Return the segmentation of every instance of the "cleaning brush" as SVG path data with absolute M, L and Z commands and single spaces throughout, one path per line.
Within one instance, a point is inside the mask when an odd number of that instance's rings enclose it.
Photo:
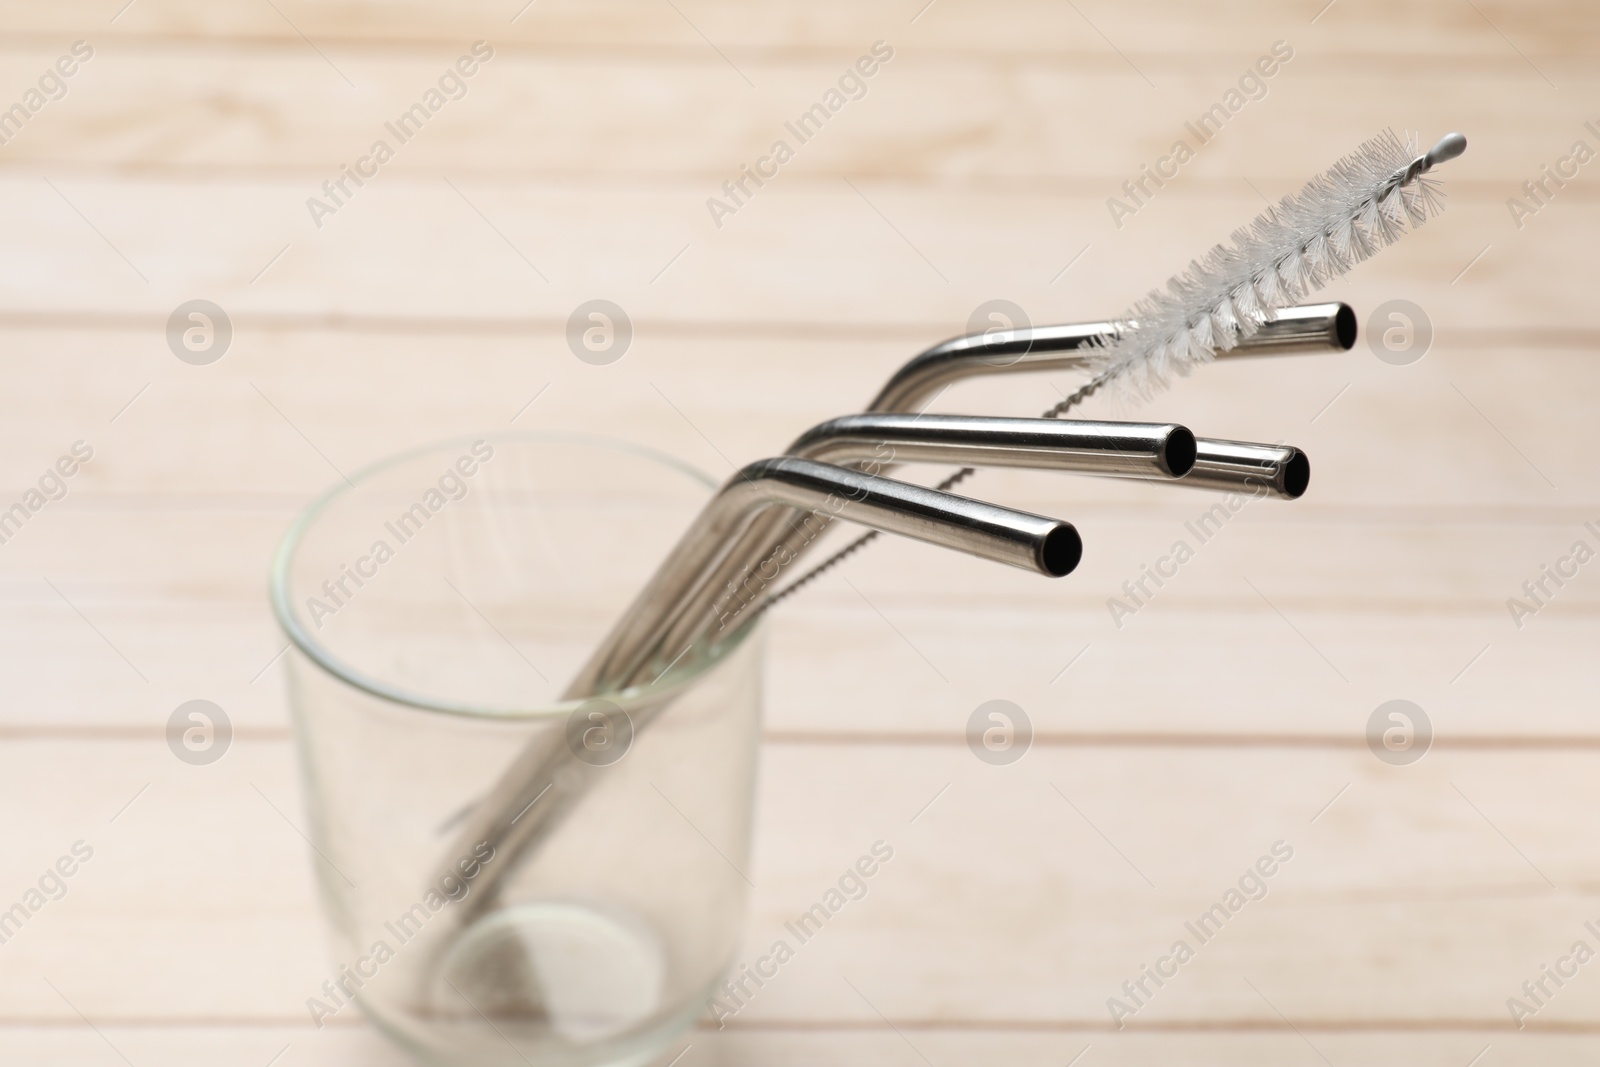
M 1341 275 L 1423 223 L 1442 208 L 1442 185 L 1425 175 L 1435 166 L 1464 152 L 1466 137 L 1452 132 L 1419 157 L 1415 140 L 1404 141 L 1387 130 L 1280 202 L 1169 281 L 1165 291 L 1155 289 L 1103 338 L 1092 360 L 1101 381 L 1120 380 L 1143 397 L 1250 336 L 1282 309 Z
M 1451 133 L 1425 155 L 1414 157 L 1391 132 L 1368 143 L 1233 237 L 1232 246 L 1219 246 L 1121 319 L 1087 328 L 1051 328 L 1050 350 L 1083 349 L 1095 377 L 1043 416 L 1054 419 L 1108 382 L 1122 379 L 1144 394 L 1220 351 L 1251 346 L 1253 337 L 1276 320 L 1276 313 L 1422 223 L 1440 207 L 1438 186 L 1422 175 L 1465 149 L 1465 138 Z M 692 590 L 688 583 L 712 567 L 754 505 L 815 509 L 818 499 L 768 493 L 760 483 L 835 484 L 859 511 L 874 486 L 884 500 L 899 500 L 906 515 L 926 516 L 950 508 L 948 546 L 974 549 L 961 532 L 963 508 L 1011 521 L 1027 537 L 992 538 L 1009 551 L 979 552 L 1049 573 L 1063 573 L 1077 563 L 1077 536 L 1069 525 L 794 457 L 756 463 L 724 486 L 728 507 L 711 509 L 674 552 L 683 558 L 664 568 L 568 691 L 575 698 L 592 695 L 606 680 L 627 685 L 641 667 L 653 668 L 654 642 L 632 640 L 633 631 L 647 632 Z M 507 854 L 460 914 L 463 922 L 495 904 L 495 886 L 516 871 L 517 860 L 560 823 L 561 812 L 585 791 L 587 781 L 560 734 L 527 748 L 474 809 L 460 840 L 496 842 Z M 1208 463 L 1197 482 L 1224 487 L 1256 478 L 1291 498 L 1303 490 L 1304 457 L 1294 448 L 1196 440 L 1184 430 L 1189 450 L 1182 471 L 1168 469 L 1173 477 L 1191 474 L 1190 464 Z M 749 615 L 761 612 L 878 535 L 875 529 L 776 595 L 752 598 Z M 1347 347 L 1336 308 L 1306 309 L 1307 319 L 1333 326 L 1340 347 Z M 937 540 L 905 517 L 867 524 Z M 966 466 L 939 484 L 944 491 L 974 472 Z M 1143 427 L 1149 436 L 1161 430 L 1164 449 L 1177 426 Z M 886 424 L 878 424 L 856 444 L 888 436 Z M 937 429 L 937 419 L 922 429 L 910 418 L 905 432 L 927 433 Z M 558 794 L 534 812 L 533 805 L 552 786 Z M 998 372 L 1027 364 L 1005 361 L 986 365 Z M 1050 543 L 1073 545 L 1070 553 L 1047 551 Z M 1289 330 L 1291 342 L 1306 340 L 1299 330 Z
M 1088 365 L 1096 371 L 1091 380 L 1042 415 L 1057 418 L 1111 382 L 1124 382 L 1131 393 L 1144 399 L 1179 375 L 1250 338 L 1282 310 L 1421 225 L 1442 208 L 1442 185 L 1425 176 L 1435 167 L 1464 153 L 1468 141 L 1460 132 L 1449 133 L 1421 156 L 1414 138 L 1401 139 L 1390 130 L 1370 140 L 1234 234 L 1231 245 L 1219 245 L 1168 282 L 1166 291 L 1154 290 L 1094 341 Z M 854 540 L 752 609 L 760 614 L 865 546 L 877 536 L 870 532 Z M 946 491 L 975 472 L 970 466 L 952 474 L 937 486 Z

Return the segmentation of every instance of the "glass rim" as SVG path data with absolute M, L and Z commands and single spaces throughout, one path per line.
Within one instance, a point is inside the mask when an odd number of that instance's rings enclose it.
M 652 682 L 594 696 L 553 701 L 530 706 L 513 706 L 453 701 L 392 685 L 346 663 L 326 648 L 301 622 L 290 599 L 288 586 L 294 555 L 314 525 L 330 506 L 365 480 L 414 458 L 478 442 L 525 441 L 583 445 L 628 454 L 673 468 L 714 492 L 720 483 L 709 474 L 680 459 L 652 447 L 615 438 L 558 431 L 492 431 L 438 440 L 381 458 L 361 468 L 316 496 L 295 517 L 276 546 L 269 572 L 269 599 L 276 621 L 289 642 L 319 668 L 341 682 L 382 700 L 422 711 L 463 717 L 506 721 L 563 718 L 588 701 L 600 697 L 627 710 L 651 706 L 671 700 L 738 649 L 756 629 L 764 612 L 736 627 L 733 634 L 702 657 L 696 657 L 683 666 L 672 665 Z

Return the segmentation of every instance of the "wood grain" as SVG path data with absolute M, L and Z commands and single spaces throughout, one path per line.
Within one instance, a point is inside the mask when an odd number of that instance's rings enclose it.
M 1366 752 L 1264 747 L 1039 747 L 1010 768 L 979 765 L 961 744 L 862 746 L 831 742 L 770 745 L 764 757 L 747 945 L 758 956 L 877 839 L 895 850 L 866 892 L 826 925 L 736 1017 L 739 1025 L 878 1022 L 845 979 L 890 1019 L 924 1027 L 956 1024 L 1115 1030 L 1105 1001 L 1178 938 L 1197 954 L 1127 1027 L 1267 1027 L 1279 1019 L 1244 980 L 1255 983 L 1291 1019 L 1324 1028 L 1407 1027 L 1513 1030 L 1503 1004 L 1527 976 L 1585 934 L 1598 877 L 1592 839 L 1550 814 L 1593 804 L 1596 751 L 1436 751 L 1411 768 L 1383 767 Z M 295 1026 L 327 967 L 288 742 L 244 739 L 222 761 L 203 769 L 176 764 L 159 741 L 33 740 L 8 743 L 3 781 L 8 806 L 48 793 L 61 799 L 15 831 L 3 872 L 8 885 L 24 887 L 77 839 L 94 848 L 62 899 L 48 904 L 5 944 L 0 966 L 8 1023 L 77 1018 L 42 978 L 55 983 L 87 1017 L 109 1024 L 184 1019 Z M 1185 929 L 1280 840 L 1293 852 L 1251 903 L 1203 944 Z M 1596 993 L 1574 982 L 1534 1025 L 1592 1025 Z
M 96 857 L 0 954 L 0 1060 L 23 1063 L 402 1063 L 399 1053 L 352 1015 L 314 1030 L 303 1007 L 330 965 L 313 889 L 276 631 L 263 598 L 269 554 L 298 509 L 342 474 L 418 443 L 487 430 L 604 431 L 671 452 L 718 478 L 870 396 L 889 371 L 1003 296 L 1038 323 L 1107 318 L 1363 139 L 1387 127 L 1466 131 L 1473 148 L 1449 169 L 1445 215 L 1326 290 L 1358 308 L 1365 336 L 1348 355 L 1218 363 L 1144 405 L 1097 397 L 1085 415 L 1179 420 L 1205 436 L 1292 441 L 1313 457 L 1306 498 L 1248 505 L 1120 626 L 1108 608 L 1215 500 L 1133 484 L 984 472 L 973 493 L 1076 522 L 1089 549 L 1077 574 L 1054 583 L 903 543 L 885 543 L 796 598 L 769 621 L 766 728 L 746 958 L 753 959 L 875 839 L 897 849 L 883 876 L 721 1031 L 706 1020 L 660 1063 L 1164 1063 L 1581 1064 L 1600 1027 L 1600 996 L 1586 972 L 1518 1032 L 1504 1002 L 1600 919 L 1590 811 L 1600 742 L 1592 712 L 1600 596 L 1587 566 L 1518 626 L 1506 602 L 1600 523 L 1600 479 L 1588 458 L 1600 326 L 1589 280 L 1600 201 L 1588 166 L 1520 220 L 1509 201 L 1593 131 L 1600 9 L 1570 2 L 962 2 L 739 4 L 728 0 L 204 2 L 97 0 L 89 5 L 11 4 L 0 17 L 0 106 L 18 99 L 75 40 L 95 55 L 0 151 L 1 510 L 79 439 L 96 456 L 0 553 L 0 811 L 8 815 L 0 907 L 77 839 Z M 1121 1030 L 1106 1004 L 1279 839 L 1295 859 Z M 706 204 L 879 39 L 896 54 L 782 172 L 717 225 Z M 496 56 L 320 228 L 306 204 L 480 38 Z M 1279 39 L 1296 54 L 1192 161 L 1119 226 L 1107 204 Z M 178 764 L 162 740 L 170 709 L 199 695 L 224 705 L 238 728 L 234 751 L 211 768 Z M 600 368 L 573 359 L 563 337 L 573 307 L 599 295 L 625 306 L 636 332 L 625 359 Z M 203 368 L 174 360 L 163 333 L 174 306 L 199 296 L 221 304 L 236 330 L 225 359 Z M 937 410 L 1032 414 L 1080 383 L 1052 375 L 971 382 L 937 399 Z M 1436 737 L 1421 763 L 1391 768 L 1367 751 L 1367 717 L 1396 696 L 1425 707 Z M 1025 707 L 1036 735 L 1021 763 L 991 768 L 966 750 L 971 709 L 997 697 Z M 1367 346 L 1393 299 L 1420 304 L 1435 332 L 1424 359 L 1391 367 Z M 530 649 L 549 636 L 506 604 L 505 626 Z M 540 648 L 562 665 L 582 652 L 571 640 Z

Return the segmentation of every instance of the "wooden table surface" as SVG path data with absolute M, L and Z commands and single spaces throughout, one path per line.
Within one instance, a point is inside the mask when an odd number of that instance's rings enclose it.
M 1587 563 L 1522 619 L 1507 604 L 1580 541 L 1600 548 L 1600 473 L 1594 462 L 1597 184 L 1573 148 L 1600 149 L 1600 8 L 1571 0 L 1130 1 L 776 0 L 92 1 L 4 5 L 0 105 L 50 94 L 0 149 L 0 509 L 81 440 L 94 455 L 0 550 L 2 909 L 81 839 L 94 856 L 0 951 L 0 1061 L 22 1064 L 389 1064 L 401 1057 L 357 1017 L 315 1030 L 304 1008 L 329 966 L 305 842 L 277 634 L 263 594 L 269 553 L 296 511 L 343 472 L 412 445 L 489 428 L 587 429 L 647 442 L 720 475 L 863 401 L 912 352 L 961 331 L 984 300 L 1013 300 L 1037 323 L 1107 318 L 1364 139 L 1388 128 L 1468 134 L 1443 216 L 1326 291 L 1368 317 L 1390 299 L 1420 306 L 1434 333 L 1425 357 L 1396 366 L 1373 352 L 1209 366 L 1142 406 L 1095 399 L 1084 413 L 1179 420 L 1208 436 L 1293 441 L 1315 464 L 1306 498 L 1247 507 L 1120 627 L 1105 605 L 1214 501 L 1137 485 L 985 474 L 985 496 L 1074 520 L 1088 545 L 1080 571 L 1055 584 L 904 543 L 885 543 L 789 603 L 773 622 L 750 918 L 752 955 L 879 838 L 897 850 L 881 877 L 723 1031 L 708 1020 L 686 1038 L 681 1067 L 718 1063 L 1439 1065 L 1592 1062 L 1600 1034 L 1600 964 L 1579 968 L 1518 1028 L 1506 1004 L 1600 925 L 1598 568 Z M 1106 1005 L 1277 841 L 1294 851 L 1254 901 L 1120 1029 Z M 478 40 L 493 57 L 367 182 L 318 219 L 306 206 Z M 1108 205 L 1277 43 L 1293 57 L 1139 210 L 1115 220 Z M 225 707 L 237 731 L 226 759 L 193 768 L 167 751 L 167 716 L 195 697 Z M 1078 383 L 1061 374 L 964 385 L 937 400 L 941 410 L 1031 415 Z M 1036 737 L 1019 763 L 989 767 L 967 750 L 967 716 L 997 697 L 1026 709 Z M 566 347 L 567 315 L 596 296 L 625 308 L 635 337 L 619 362 L 590 366 Z M 1368 716 L 1397 697 L 1424 708 L 1436 736 L 1420 762 L 1389 766 L 1367 748 Z M 234 327 L 226 356 L 204 367 L 175 359 L 164 333 L 174 307 L 213 300 Z M 880 40 L 893 57 L 804 145 L 784 131 Z M 706 202 L 783 137 L 795 156 L 732 213 L 715 219 Z M 1521 188 L 1546 165 L 1578 172 L 1535 202 Z

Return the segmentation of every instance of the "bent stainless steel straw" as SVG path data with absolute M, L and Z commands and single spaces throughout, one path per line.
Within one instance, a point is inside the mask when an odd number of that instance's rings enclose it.
M 1033 329 L 955 339 L 923 354 L 892 378 L 872 404 L 878 413 L 919 410 L 932 394 L 959 378 L 1001 370 L 1050 370 L 1082 367 L 1101 357 L 1094 378 L 1045 414 L 1053 419 L 1116 377 L 1147 386 L 1213 355 L 1267 354 L 1300 348 L 1349 349 L 1355 340 L 1355 318 L 1349 308 L 1335 304 L 1285 309 L 1281 305 L 1338 276 L 1438 210 L 1437 189 L 1421 176 L 1465 149 L 1465 138 L 1452 133 L 1420 157 L 1391 134 L 1373 139 L 1245 229 L 1144 301 L 1121 322 Z M 1270 473 L 1274 491 L 1290 497 L 1303 492 L 1310 468 L 1298 450 L 1236 442 L 1196 443 L 1197 485 L 1232 487 Z M 641 600 L 654 615 L 641 629 L 625 618 L 574 688 L 580 695 L 601 678 L 627 678 L 652 652 L 638 637 L 658 628 L 671 603 Z M 530 807 L 497 795 L 480 804 L 472 816 L 477 822 L 518 811 L 495 839 L 509 842 L 517 820 Z M 716 544 L 700 546 L 677 562 L 704 575 L 730 551 L 724 537 L 738 528 L 730 523 Z M 504 865 L 493 869 L 500 879 L 513 869 L 520 848 L 513 844 Z M 541 787 L 539 768 L 529 765 L 528 787 L 519 797 Z M 486 907 L 496 897 L 491 887 L 473 899 L 475 908 Z M 762 498 L 764 506 L 791 507 L 780 494 Z M 773 603 L 807 579 L 803 577 L 761 604 Z M 965 478 L 973 468 L 964 467 L 940 488 Z M 501 779 L 516 791 L 517 768 Z M 679 583 L 668 600 L 681 600 L 687 590 Z M 555 788 L 559 775 L 552 773 L 547 788 Z M 815 535 L 808 529 L 801 552 Z
M 993 374 L 1085 369 L 1104 338 L 1117 336 L 1118 325 L 1108 322 L 1059 325 L 963 336 L 938 344 L 904 364 L 887 382 L 869 406 L 869 412 L 898 413 L 917 411 L 951 384 L 967 378 Z M 1350 350 L 1357 338 L 1357 321 L 1353 309 L 1340 301 L 1283 308 L 1277 315 L 1231 349 L 1217 353 L 1218 359 Z M 777 514 L 767 520 L 773 535 L 767 542 L 748 537 L 724 570 L 724 582 L 758 570 L 769 570 L 774 557 L 792 561 L 823 532 L 824 527 L 798 528 L 795 514 Z M 1207 487 L 1218 488 L 1235 470 L 1230 464 L 1211 464 L 1216 457 L 1204 457 L 1215 478 L 1206 482 Z M 791 533 L 779 539 L 776 532 L 786 524 Z M 1060 404 L 1047 415 L 1059 414 Z
M 733 476 L 703 510 L 569 688 L 569 700 L 591 695 L 594 682 L 640 632 L 650 632 L 683 594 L 683 587 L 704 571 L 728 545 L 731 534 L 761 508 L 778 507 L 813 509 L 885 532 L 896 533 L 1054 577 L 1071 572 L 1081 558 L 1081 540 L 1072 524 L 865 473 L 790 456 L 752 463 Z M 598 770 L 578 760 L 558 727 L 527 746 L 468 815 L 447 857 L 455 857 L 485 841 L 504 854 L 503 862 L 484 868 L 475 892 L 458 907 L 463 924 L 494 902 L 500 882 L 517 869 L 517 859 L 558 823 L 568 807 L 590 787 Z M 634 730 L 642 729 L 661 708 L 658 704 L 635 715 Z
M 473 844 L 487 840 L 506 850 L 505 863 L 486 873 L 491 879 L 473 899 L 472 913 L 493 905 L 497 881 L 512 873 L 531 847 L 558 824 L 567 807 L 585 791 L 594 770 L 572 758 L 561 736 L 530 744 L 471 812 L 459 840 Z M 1002 371 L 1020 372 L 1078 369 L 1088 363 L 1084 350 L 1106 333 L 1109 323 L 1089 323 L 1013 331 L 1001 336 L 976 335 L 945 342 L 911 360 L 890 379 L 872 405 L 876 412 L 890 414 L 915 410 L 950 383 L 963 378 Z M 1356 323 L 1353 311 L 1345 304 L 1331 303 L 1284 309 L 1269 323 L 1226 354 L 1230 357 L 1348 349 L 1354 344 Z M 569 699 L 591 695 L 601 664 L 594 657 L 568 689 Z M 1242 474 L 1232 462 L 1209 468 L 1210 483 L 1219 486 Z M 776 504 L 756 516 L 756 522 L 783 529 L 780 517 L 794 512 Z M 747 559 L 734 572 L 765 559 L 765 554 L 742 538 L 739 544 Z M 1196 462 L 1212 462 L 1207 441 L 1196 442 Z M 1168 471 L 1177 472 L 1172 457 L 1167 456 Z M 800 544 L 800 551 L 814 539 L 814 533 Z
M 1197 442 L 1197 459 L 1183 485 L 1229 491 L 1264 488 L 1271 494 L 1287 499 L 1296 499 L 1306 492 L 1310 477 L 1310 462 L 1304 452 L 1293 446 L 1259 444 L 1247 442 L 1205 439 Z
M 1195 436 L 1185 427 L 1170 423 L 1101 422 L 958 415 L 867 414 L 841 416 L 812 428 L 792 443 L 786 454 L 831 463 L 877 458 L 887 463 L 934 462 L 1140 476 L 1182 477 L 1194 463 Z
M 640 642 L 661 631 L 708 568 L 730 548 L 738 531 L 757 509 L 780 506 L 825 513 L 861 524 L 1054 576 L 1062 576 L 1076 566 L 1082 543 L 1070 524 L 857 471 L 792 457 L 782 457 L 753 463 L 731 477 L 686 533 L 568 688 L 569 700 L 616 688 L 612 681 L 631 677 L 649 648 Z
M 796 562 L 827 528 L 826 521 L 797 522 L 792 513 L 779 512 L 766 514 L 748 528 L 712 577 L 723 598 L 708 609 L 702 599 L 685 609 L 712 613 L 717 630 L 727 630 L 759 597 L 784 569 Z M 1181 484 L 1199 488 L 1226 491 L 1246 489 L 1290 499 L 1301 497 L 1309 483 L 1309 459 L 1296 447 L 1200 438 L 1195 438 L 1192 467 Z M 1084 467 L 1085 472 L 1148 480 L 1160 476 L 1134 471 L 1122 472 Z M 669 637 L 676 647 L 682 647 L 681 628 Z M 970 460 L 955 460 L 967 464 L 966 469 L 987 465 Z M 880 457 L 861 455 L 848 458 L 871 462 Z M 1101 423 L 1107 426 L 1139 424 Z M 919 416 L 925 420 L 944 416 Z
M 1195 438 L 1187 428 L 1171 423 L 1091 422 L 953 415 L 858 414 L 834 419 L 812 428 L 790 445 L 788 454 L 821 461 L 860 466 L 877 475 L 900 463 L 929 462 L 1063 471 L 1115 476 L 1167 479 L 1183 477 L 1195 463 Z M 792 564 L 828 525 L 825 518 L 809 512 L 797 521 L 787 509 L 769 509 L 749 522 L 721 558 L 686 594 L 661 631 L 643 636 L 635 674 L 597 678 L 597 690 L 621 688 L 640 681 L 652 662 L 672 662 L 709 630 L 725 630 L 725 622 L 740 613 L 779 570 Z M 771 556 L 774 546 L 792 544 L 792 555 Z
M 663 649 L 677 656 L 698 638 L 709 633 L 728 634 L 780 574 L 797 562 L 826 529 L 826 522 L 813 518 L 796 521 L 790 513 L 766 512 L 749 525 L 662 639 Z M 1074 467 L 1060 461 L 1050 467 L 1148 481 L 1170 480 L 1180 485 L 1216 491 L 1245 491 L 1295 500 L 1309 485 L 1310 465 L 1305 453 L 1294 447 L 1193 437 L 1184 454 L 1189 461 L 1187 472 L 1176 469 L 1113 469 L 1113 464 L 1090 461 Z M 847 432 L 821 452 L 834 462 L 871 462 L 875 473 L 882 473 L 889 461 L 880 450 L 884 442 Z M 869 425 L 869 420 L 893 418 L 936 424 L 942 420 L 985 421 L 969 416 L 864 416 L 851 416 L 820 425 L 796 442 L 794 449 L 833 426 Z M 1113 423 L 1083 423 L 1043 419 L 1001 420 L 993 421 L 1044 425 L 1140 428 L 1157 424 Z M 973 466 L 1048 466 L 1018 462 L 1006 463 L 979 460 L 974 452 L 962 457 L 952 450 L 947 461 Z M 928 449 L 915 456 L 892 445 L 894 460 L 940 462 Z M 700 623 L 697 629 L 687 625 L 692 618 Z
M 1119 335 L 1116 323 L 1100 322 L 1039 327 L 964 336 L 945 341 L 907 362 L 883 387 L 866 410 L 873 412 L 915 412 L 955 381 L 1003 370 L 1036 372 L 1085 369 L 1100 340 Z M 1352 307 L 1335 302 L 1288 307 L 1229 350 L 1216 352 L 1217 359 L 1349 350 L 1356 341 L 1357 321 Z

